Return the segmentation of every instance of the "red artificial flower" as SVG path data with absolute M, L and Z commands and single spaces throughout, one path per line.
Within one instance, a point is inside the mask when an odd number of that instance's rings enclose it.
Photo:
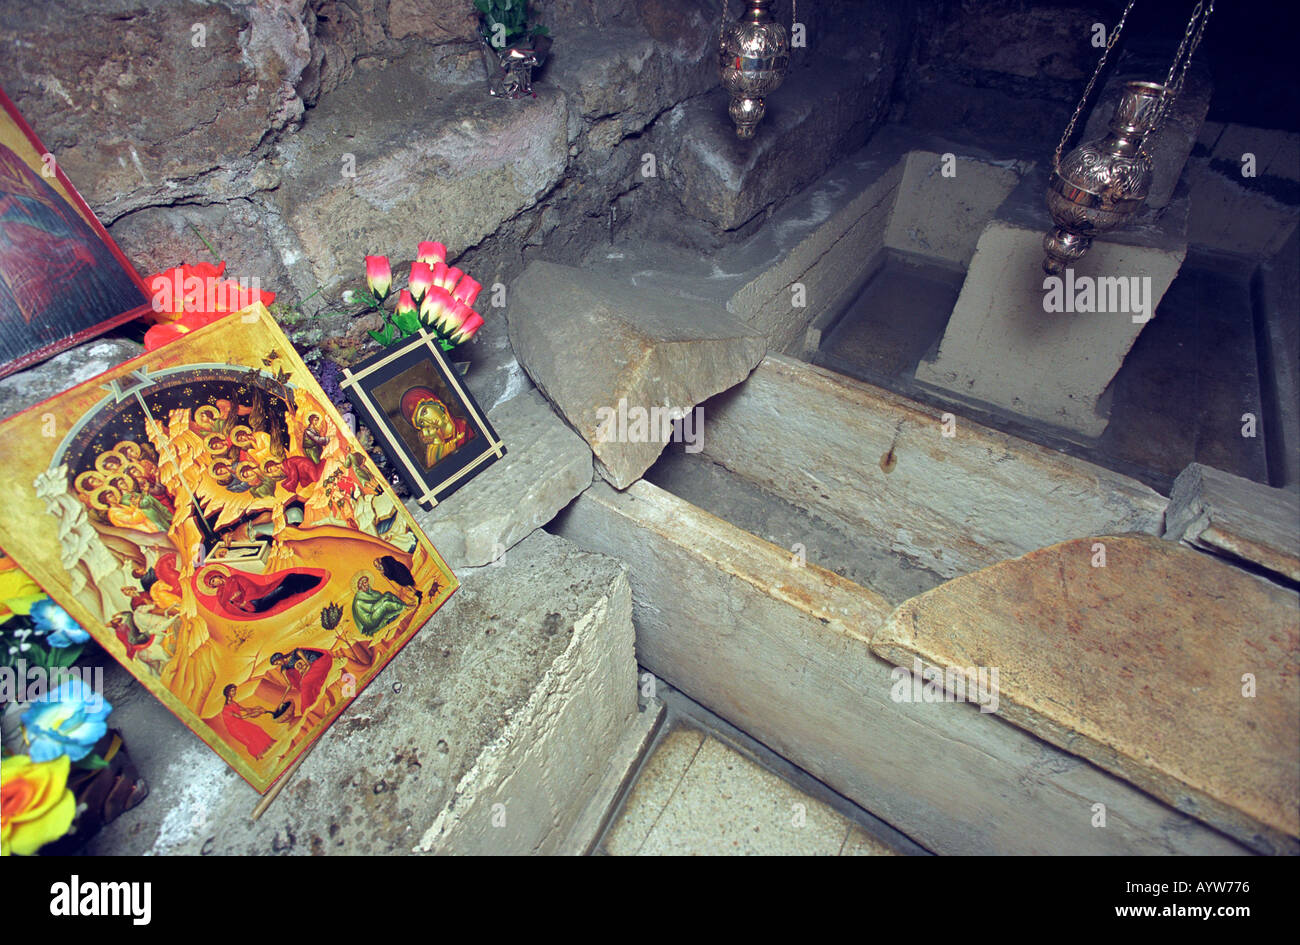
M 445 263 L 446 257 L 446 248 L 442 243 L 425 241 L 418 244 L 417 253 L 417 260 L 432 267 L 438 263 Z
M 460 327 L 459 332 L 451 339 L 458 344 L 471 339 L 484 322 L 483 318 L 476 312 L 470 311 L 469 315 L 465 318 Z
M 392 277 L 390 264 L 387 256 L 379 256 L 367 255 L 365 259 L 366 276 L 369 289 L 372 295 L 381 302 L 388 296 L 391 286 Z
M 458 284 L 454 293 L 454 297 L 462 301 L 468 306 L 472 307 L 476 300 L 482 287 L 480 283 L 467 275 L 465 275 Z
M 263 305 L 270 306 L 276 298 L 275 293 L 261 290 L 257 281 L 221 279 L 226 267 L 225 261 L 215 265 L 207 262 L 177 267 L 150 277 L 149 283 L 153 294 L 153 307 L 160 321 L 147 331 L 144 339 L 146 350 L 151 351 L 179 337 L 214 321 L 227 314 L 243 310 L 260 301 Z
M 433 271 L 430 265 L 421 261 L 417 261 L 412 264 L 409 281 L 410 293 L 416 302 L 421 301 L 429 289 L 434 284 Z
M 216 265 L 206 262 L 182 265 L 150 276 L 148 282 L 150 287 L 152 306 L 156 321 L 174 321 L 187 311 L 198 311 L 207 295 L 206 285 L 209 280 L 220 278 L 224 273 L 227 264 L 223 261 Z M 187 296 L 192 300 L 190 305 L 185 305 Z
M 451 267 L 445 273 L 443 287 L 449 292 L 453 292 L 464 273 L 459 268 Z

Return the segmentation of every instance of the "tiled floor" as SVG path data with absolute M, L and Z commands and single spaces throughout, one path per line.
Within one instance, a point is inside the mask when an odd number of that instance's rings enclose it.
M 744 756 L 714 736 L 689 725 L 677 723 L 659 743 L 640 772 L 623 807 L 604 838 L 601 852 L 611 855 L 893 855 L 897 852 L 842 814 Z

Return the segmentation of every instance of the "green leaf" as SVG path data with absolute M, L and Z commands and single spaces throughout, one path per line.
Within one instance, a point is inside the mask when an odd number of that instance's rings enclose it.
M 76 767 L 87 770 L 99 770 L 108 767 L 109 762 L 97 754 L 90 754 L 79 761 L 74 763 Z
M 386 324 L 382 333 L 371 329 L 368 333 L 372 338 L 385 347 L 391 345 L 393 338 L 394 326 L 390 324 Z
M 84 644 L 80 644 L 64 648 L 53 648 L 50 653 L 50 665 L 54 667 L 69 667 L 73 665 L 80 656 L 84 648 Z
M 406 334 L 414 334 L 419 330 L 421 323 L 417 312 L 394 313 L 393 320 L 398 328 Z

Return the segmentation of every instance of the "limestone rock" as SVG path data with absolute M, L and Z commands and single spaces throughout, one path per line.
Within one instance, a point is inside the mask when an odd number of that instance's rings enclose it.
M 654 295 L 593 272 L 534 261 L 513 285 L 509 297 L 510 336 L 516 355 L 531 378 L 595 452 L 601 473 L 620 490 L 637 480 L 657 458 L 667 441 L 662 424 L 654 424 L 672 409 L 685 412 L 707 398 L 742 381 L 764 355 L 765 339 L 727 314 L 724 308 L 660 292 Z M 618 422 L 600 424 L 615 415 Z
M 310 39 L 302 19 L 305 0 L 233 5 L 159 0 L 74 0 L 68 3 L 0 6 L 0 45 L 22 54 L 6 54 L 3 79 L 7 91 L 88 202 L 106 222 L 143 205 L 175 202 L 200 192 L 207 202 L 225 195 L 251 192 L 252 156 L 267 135 L 299 120 L 304 106 L 294 87 L 310 59 Z M 199 185 L 192 180 L 211 172 L 212 181 Z
M 1297 798 L 1300 793 L 1300 715 L 1300 597 L 1295 593 L 1179 545 L 1146 535 L 1077 539 L 1045 548 L 947 583 L 901 605 L 872 638 L 874 652 L 909 670 L 914 657 L 941 669 L 997 668 L 998 714 L 1050 742 L 1082 756 L 1261 852 L 1300 852 Z M 1097 566 L 1097 542 L 1105 546 L 1105 566 Z
M 435 508 L 425 511 L 412 501 L 409 508 L 424 531 L 453 570 L 489 564 L 554 516 L 592 483 L 592 454 L 586 444 L 554 414 L 547 402 L 533 390 L 514 397 L 488 413 L 490 423 L 506 445 L 507 454 Z
M 277 159 L 284 182 L 273 196 L 290 236 L 302 248 L 290 270 L 302 295 L 345 281 L 359 284 L 363 277 L 362 260 L 366 254 L 389 254 L 395 261 L 412 259 L 419 241 L 437 237 L 453 255 L 493 233 L 503 221 L 531 206 L 561 179 L 568 157 L 566 98 L 552 88 L 540 87 L 536 98 L 505 102 L 487 96 L 484 85 L 435 84 L 401 60 L 358 74 L 320 102 L 302 131 L 281 143 Z
M 897 699 L 897 670 L 871 652 L 871 633 L 891 612 L 881 595 L 790 554 L 642 480 L 621 493 L 597 481 L 555 523 L 560 533 L 586 549 L 624 557 L 630 567 L 638 659 L 641 665 L 929 849 L 939 854 L 1100 854 L 1241 853 L 1244 847 L 1123 781 L 972 706 Z M 1084 798 L 1105 799 L 1111 829 L 1096 829 Z
M 107 827 L 87 845 L 91 854 L 388 854 L 416 852 L 547 853 L 579 851 L 594 838 L 570 836 L 638 710 L 628 578 L 624 566 L 610 558 L 581 551 L 563 540 L 539 532 L 507 554 L 497 566 L 466 576 L 461 588 L 324 734 L 260 821 L 249 821 L 259 796 L 154 699 L 124 674 L 116 674 L 105 691 L 137 766 L 150 785 L 150 797 Z M 493 804 L 504 804 L 505 825 L 493 826 Z
M 752 140 L 740 140 L 727 114 L 727 95 L 719 89 L 677 107 L 665 120 L 676 148 L 666 178 L 686 212 L 723 230 L 737 229 L 762 211 L 815 180 L 841 157 L 861 146 L 877 123 L 883 120 L 893 73 L 884 59 L 870 67 L 860 62 L 818 62 L 815 66 L 793 72 L 781 87 L 766 98 L 767 112 Z
M 1110 531 L 1159 532 L 1166 501 L 1144 483 L 953 415 L 947 436 L 942 414 L 873 386 L 785 357 L 769 354 L 742 387 L 710 403 L 703 455 L 796 505 L 807 509 L 861 541 L 916 563 L 944 577 L 953 577 L 1068 538 Z
M 112 336 L 105 336 L 69 349 L 48 360 L 11 375 L 0 380 L 0 417 L 10 416 L 109 370 L 130 359 L 143 353 L 143 347 L 138 343 Z
M 1176 478 L 1167 512 L 1165 537 L 1252 562 L 1293 581 L 1300 582 L 1300 499 L 1295 488 L 1274 488 L 1197 463 L 1192 463 Z

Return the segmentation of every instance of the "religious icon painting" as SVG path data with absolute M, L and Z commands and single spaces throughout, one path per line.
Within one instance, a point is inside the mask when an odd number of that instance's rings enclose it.
M 0 546 L 140 681 L 259 791 L 265 791 L 330 724 L 458 587 L 457 580 L 352 435 L 267 311 L 259 304 L 210 324 L 0 423 L 5 450 L 0 469 L 10 489 L 0 528 Z
M 408 341 L 345 370 L 341 386 L 419 503 L 427 508 L 436 505 L 506 453 L 506 449 L 473 398 L 444 359 L 436 338 L 422 329 Z
M 0 90 L 0 378 L 151 310 L 149 289 L 67 178 L 54 155 L 48 152 L 8 98 Z

